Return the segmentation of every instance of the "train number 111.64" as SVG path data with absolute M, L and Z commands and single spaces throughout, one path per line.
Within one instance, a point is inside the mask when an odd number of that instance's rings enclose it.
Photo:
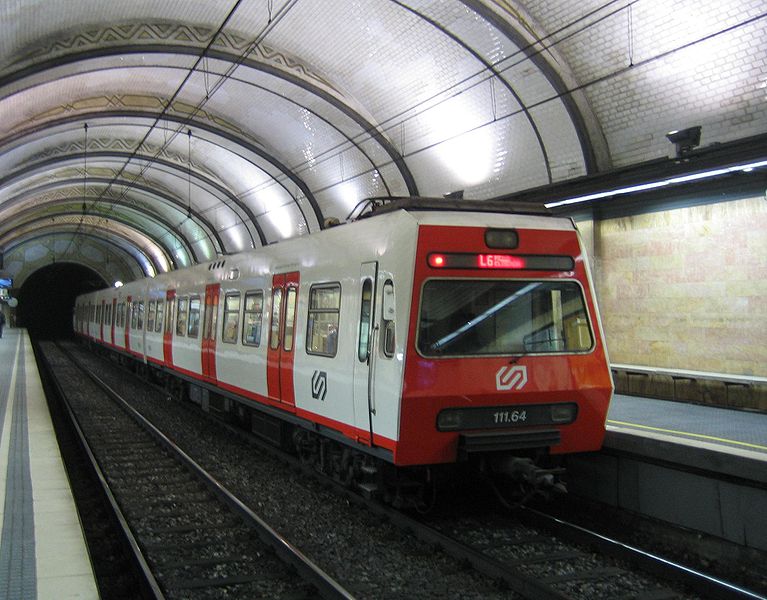
M 493 414 L 495 424 L 502 424 L 522 422 L 527 421 L 527 415 L 525 410 L 518 411 L 517 409 L 512 411 L 498 411 Z

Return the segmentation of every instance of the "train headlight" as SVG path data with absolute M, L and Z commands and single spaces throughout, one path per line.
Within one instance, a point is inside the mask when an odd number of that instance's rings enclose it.
M 439 431 L 452 431 L 461 429 L 462 423 L 462 418 L 461 411 L 457 410 L 444 410 L 439 413 L 437 420 L 437 427 Z
M 574 421 L 577 415 L 577 404 L 573 403 L 568 403 L 564 404 L 554 404 L 550 406 L 550 416 L 553 423 L 563 424 L 564 423 L 570 423 Z

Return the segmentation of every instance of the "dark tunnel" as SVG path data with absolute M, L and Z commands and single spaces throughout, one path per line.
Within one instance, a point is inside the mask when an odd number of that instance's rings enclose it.
M 104 280 L 94 271 L 81 265 L 72 263 L 57 263 L 42 268 L 28 277 L 18 292 L 18 306 L 16 310 L 16 326 L 26 327 L 31 337 L 38 339 L 59 339 L 71 336 L 73 332 L 72 321 L 72 314 L 75 298 L 81 294 L 106 287 Z

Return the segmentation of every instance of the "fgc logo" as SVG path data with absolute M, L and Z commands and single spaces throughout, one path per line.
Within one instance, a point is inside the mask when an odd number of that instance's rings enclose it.
M 528 380 L 527 369 L 525 365 L 515 365 L 513 366 L 502 366 L 495 375 L 497 391 L 521 390 L 525 386 Z
M 324 401 L 327 393 L 327 372 L 318 370 L 314 372 L 311 381 L 311 394 L 314 399 Z

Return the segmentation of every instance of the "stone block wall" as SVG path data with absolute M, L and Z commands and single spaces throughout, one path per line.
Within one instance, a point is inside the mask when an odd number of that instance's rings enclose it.
M 588 247 L 593 243 L 592 265 L 611 362 L 655 367 L 740 375 L 767 376 L 767 201 L 764 195 L 745 199 L 659 211 L 581 224 Z

